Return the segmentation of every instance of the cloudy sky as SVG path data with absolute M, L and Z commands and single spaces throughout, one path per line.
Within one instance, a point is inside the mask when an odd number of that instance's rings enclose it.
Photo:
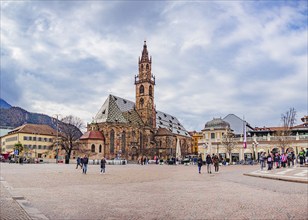
M 224 117 L 230 113 L 243 117 L 253 126 L 281 126 L 280 115 L 293 106 L 297 111 L 297 122 L 300 123 L 300 118 L 308 114 L 307 27 L 307 1 L 270 1 L 265 1 L 151 1 L 1 1 L 1 97 L 12 105 L 21 107 L 29 111 L 51 115 L 58 114 L 65 116 L 71 114 L 80 118 L 86 123 L 91 121 L 110 93 L 132 101 L 135 99 L 134 75 L 138 74 L 138 58 L 141 54 L 144 40 L 146 40 L 149 52 L 152 57 L 152 70 L 156 77 L 155 100 L 157 109 L 177 117 L 188 130 L 201 130 L 206 122 L 216 117 Z

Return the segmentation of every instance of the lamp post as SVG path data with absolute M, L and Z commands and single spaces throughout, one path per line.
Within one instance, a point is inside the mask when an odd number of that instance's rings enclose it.
M 58 124 L 58 118 L 60 115 L 61 114 L 56 114 L 53 116 L 56 116 L 56 163 L 58 163 L 58 156 L 59 152 L 58 143 L 58 126 L 59 122 Z

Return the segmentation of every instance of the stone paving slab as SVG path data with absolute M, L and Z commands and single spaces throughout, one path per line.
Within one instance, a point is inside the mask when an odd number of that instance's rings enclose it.
M 15 191 L 13 187 L 8 184 L 7 181 L 5 181 L 3 177 L 0 177 L 1 192 L 0 207 L 0 220 L 47 220 L 48 218 L 37 209 L 32 206 L 30 202 L 25 199 L 21 194 Z
M 263 169 L 265 170 L 258 170 L 248 173 L 244 173 L 244 175 L 248 176 L 264 178 L 271 179 L 300 183 L 304 183 L 308 184 L 308 169 L 307 167 L 303 167 L 295 166 L 296 167 L 282 168 L 269 170 Z
M 240 165 L 221 167 L 219 173 L 208 174 L 204 165 L 202 169 L 202 174 L 198 173 L 197 166 L 139 165 L 115 166 L 106 166 L 106 174 L 99 174 L 100 169 L 98 165 L 89 165 L 87 174 L 82 174 L 81 169 L 75 169 L 76 165 L 72 164 L 67 165 L 61 164 L 29 164 L 22 166 L 11 164 L 0 164 L 1 174 L 16 194 L 26 199 L 32 207 L 40 211 L 43 215 L 52 220 L 65 219 L 84 219 L 88 220 L 107 219 L 186 219 L 268 219 L 307 219 L 308 213 L 307 185 L 282 181 L 268 180 L 260 178 L 253 178 L 242 175 L 256 170 L 258 166 L 244 166 Z
M 5 182 L 3 185 L 4 180 L 1 180 L 0 187 L 1 187 L 0 200 L 0 219 L 3 220 L 28 220 L 32 219 L 30 217 L 23 208 L 19 205 L 17 201 L 13 199 L 11 194 L 10 194 L 8 189 L 6 188 L 7 184 Z

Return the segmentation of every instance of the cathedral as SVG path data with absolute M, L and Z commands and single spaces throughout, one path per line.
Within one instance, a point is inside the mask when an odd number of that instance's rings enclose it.
M 152 73 L 152 57 L 149 56 L 145 40 L 143 47 L 141 58 L 139 56 L 139 73 L 135 77 L 135 102 L 110 94 L 94 118 L 93 122 L 87 126 L 87 132 L 79 139 L 91 152 L 91 159 L 98 159 L 104 156 L 110 159 L 118 157 L 124 158 L 130 160 L 135 160 L 140 156 L 145 155 L 152 158 L 156 155 L 162 158 L 175 157 L 181 155 L 181 157 L 191 153 L 191 137 L 188 132 L 178 120 L 175 116 L 156 110 L 154 98 L 155 94 L 155 77 Z

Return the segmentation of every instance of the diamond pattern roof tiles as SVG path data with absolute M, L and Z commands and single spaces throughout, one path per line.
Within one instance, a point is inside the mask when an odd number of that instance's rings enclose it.
M 131 123 L 140 125 L 144 124 L 141 119 L 139 115 L 135 109 L 135 103 L 131 101 L 115 96 L 109 95 L 107 99 L 100 109 L 96 115 L 94 120 L 97 122 L 110 122 Z M 180 135 L 190 137 L 188 132 L 181 124 L 176 117 L 160 111 L 156 111 L 156 128 L 164 128 L 176 135 Z

